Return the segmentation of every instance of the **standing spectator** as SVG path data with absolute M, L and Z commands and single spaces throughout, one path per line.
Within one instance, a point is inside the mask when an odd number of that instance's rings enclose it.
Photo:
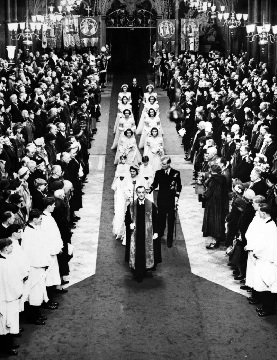
M 219 247 L 221 241 L 224 241 L 225 235 L 225 219 L 228 212 L 229 201 L 227 183 L 225 176 L 221 174 L 221 170 L 220 166 L 215 164 L 211 166 L 211 177 L 207 180 L 206 185 L 206 189 L 203 195 L 203 199 L 205 208 L 202 231 L 204 237 L 211 236 L 215 238 L 215 242 L 210 244 L 205 248 L 210 249 L 214 249 Z

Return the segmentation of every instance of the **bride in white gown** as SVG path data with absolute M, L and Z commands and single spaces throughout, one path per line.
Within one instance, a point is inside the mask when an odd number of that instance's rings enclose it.
M 142 162 L 141 161 L 141 155 L 138 149 L 135 137 L 133 132 L 130 128 L 125 130 L 123 136 L 121 137 L 118 145 L 114 163 L 118 164 L 119 160 L 122 155 L 126 157 L 126 163 L 129 165 L 137 165 Z

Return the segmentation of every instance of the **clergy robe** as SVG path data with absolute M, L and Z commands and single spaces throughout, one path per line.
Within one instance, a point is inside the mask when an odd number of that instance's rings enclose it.
M 27 279 L 23 284 L 23 295 L 20 300 L 20 311 L 24 311 L 24 302 L 27 301 L 29 295 L 30 289 L 30 283 L 28 278 L 29 276 L 30 268 L 30 264 L 27 257 L 19 243 L 19 241 L 15 239 L 11 239 L 13 244 L 13 249 L 11 255 L 10 253 L 10 258 L 16 263 L 18 268 L 22 274 L 23 278 L 27 278 Z
M 0 335 L 13 334 L 19 334 L 19 323 L 20 299 L 23 293 L 23 281 L 24 275 L 21 270 L 17 265 L 10 255 L 5 256 L 0 255 Z
M 51 258 L 46 279 L 46 286 L 60 285 L 61 281 L 57 256 L 63 248 L 63 243 L 59 229 L 55 220 L 49 212 L 44 212 L 42 218 L 41 229 L 44 233 L 45 238 L 48 246 Z
M 266 291 L 277 292 L 276 282 L 277 282 L 276 278 L 277 272 L 276 273 L 277 261 L 277 229 L 276 225 L 272 219 L 269 218 L 265 219 L 260 219 L 255 221 L 254 224 L 250 223 L 251 229 L 247 231 L 246 235 L 248 243 L 246 249 L 251 251 L 251 261 L 253 262 L 253 266 L 247 270 L 246 283 L 249 287 L 249 276 L 250 274 L 252 282 L 251 284 L 254 290 L 261 292 Z M 252 273 L 249 274 L 249 269 Z
M 161 262 L 161 244 L 159 238 L 154 240 L 152 238 L 154 233 L 158 233 L 157 209 L 154 203 L 146 199 L 144 201 L 144 205 L 140 205 L 138 200 L 135 200 L 134 204 L 128 205 L 125 218 L 126 230 L 126 244 L 125 261 L 129 262 L 129 266 L 138 274 L 143 274 L 148 269 L 152 268 Z M 131 223 L 135 223 L 135 229 L 131 231 L 130 226 Z
M 43 301 L 48 302 L 48 298 L 46 290 L 46 283 L 47 269 L 51 262 L 51 258 L 50 253 L 44 233 L 40 226 L 33 226 L 29 224 L 26 227 L 22 235 L 22 241 L 21 246 L 29 261 L 31 267 L 29 275 L 30 288 L 30 292 L 28 298 L 29 304 L 33 306 L 40 306 Z

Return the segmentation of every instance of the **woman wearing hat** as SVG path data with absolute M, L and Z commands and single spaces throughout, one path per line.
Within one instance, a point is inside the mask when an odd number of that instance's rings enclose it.
M 127 84 L 123 84 L 121 87 L 122 92 L 119 92 L 118 97 L 118 103 L 119 105 L 122 101 L 123 96 L 126 96 L 128 100 L 128 103 L 131 103 L 132 102 L 131 97 L 131 92 L 128 92 L 128 86 Z
M 143 130 L 145 117 L 147 117 L 148 112 L 150 109 L 151 108 L 155 110 L 157 114 L 158 117 L 159 115 L 159 105 L 156 97 L 151 95 L 145 105 L 141 114 L 140 120 L 138 125 L 136 133 L 139 134 L 141 134 Z
M 28 182 L 27 182 L 29 175 L 29 170 L 27 167 L 23 167 L 19 169 L 18 173 L 18 177 L 21 183 L 18 193 L 23 199 L 23 203 L 26 209 L 27 215 L 27 217 L 29 213 L 32 205 L 32 198 L 29 189 Z
M 158 129 L 161 136 L 162 132 L 162 130 L 159 116 L 157 116 L 157 114 L 155 110 L 151 108 L 150 108 L 148 112 L 147 117 L 145 117 L 144 124 L 143 132 L 142 133 L 139 144 L 139 149 L 140 149 L 144 148 L 146 139 L 150 133 L 151 129 L 154 127 Z
M 141 161 L 141 156 L 139 152 L 134 134 L 132 130 L 133 129 L 127 128 L 124 132 L 122 137 L 121 137 L 118 145 L 114 163 L 118 164 L 119 159 L 122 155 L 126 157 L 126 163 L 129 165 L 138 165 Z
M 114 133 L 116 133 L 118 126 L 119 121 L 122 116 L 123 118 L 123 114 L 124 110 L 128 109 L 128 110 L 132 111 L 132 105 L 128 102 L 128 98 L 127 96 L 123 96 L 121 101 L 118 106 L 118 110 L 116 119 L 114 127 Z
M 114 141 L 111 149 L 115 149 L 117 146 L 125 130 L 130 128 L 133 132 L 134 134 L 136 129 L 134 118 L 130 109 L 125 109 L 123 112 L 123 116 L 119 121 L 117 131 L 116 130 Z

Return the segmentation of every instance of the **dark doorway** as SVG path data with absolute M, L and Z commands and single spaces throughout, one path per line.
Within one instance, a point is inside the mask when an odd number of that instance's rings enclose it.
M 132 71 L 147 67 L 146 66 L 150 57 L 150 28 L 107 28 L 107 44 L 111 45 L 112 53 L 112 66 L 113 70 L 118 71 Z M 153 45 L 153 41 L 155 34 L 155 28 L 151 28 L 151 42 Z

